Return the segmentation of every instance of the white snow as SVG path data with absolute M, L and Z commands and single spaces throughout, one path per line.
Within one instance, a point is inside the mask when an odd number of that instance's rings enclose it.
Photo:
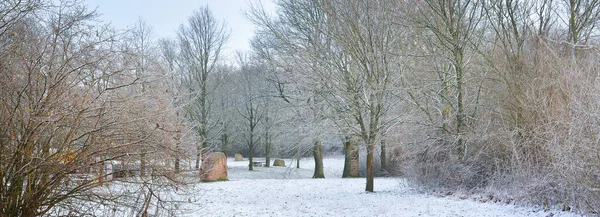
M 452 197 L 439 197 L 417 193 L 406 185 L 403 179 L 395 178 L 375 178 L 375 193 L 365 193 L 365 178 L 341 179 L 343 164 L 343 157 L 325 159 L 324 166 L 326 179 L 311 179 L 314 165 L 312 158 L 301 159 L 301 169 L 296 169 L 290 160 L 286 160 L 287 167 L 272 168 L 255 167 L 255 171 L 248 171 L 248 161 L 235 162 L 231 158 L 228 163 L 230 181 L 207 183 L 197 183 L 193 189 L 194 194 L 180 200 L 190 201 L 184 205 L 186 212 L 177 216 L 578 216 L 574 213 L 554 211 L 544 211 L 539 208 L 517 206 L 500 203 L 483 203 L 468 199 L 464 200 Z

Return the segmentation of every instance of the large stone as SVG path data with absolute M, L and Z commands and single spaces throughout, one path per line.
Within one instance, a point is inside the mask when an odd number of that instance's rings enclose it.
M 234 159 L 236 161 L 243 161 L 243 156 L 241 154 L 237 153 L 236 152 Z
M 228 180 L 227 165 L 227 159 L 225 154 L 221 152 L 217 152 L 207 155 L 204 159 L 200 171 L 200 177 L 201 181 L 205 182 L 224 181 Z
M 275 159 L 273 163 L 273 166 L 276 166 L 285 167 L 285 162 L 281 159 Z

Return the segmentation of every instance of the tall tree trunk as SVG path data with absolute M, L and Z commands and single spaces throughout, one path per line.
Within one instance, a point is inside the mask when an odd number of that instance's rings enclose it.
M 254 145 L 254 136 L 253 138 L 254 132 L 253 127 L 251 127 L 250 134 L 250 139 L 248 144 L 249 150 L 248 159 L 249 157 L 249 170 L 252 171 L 253 169 L 253 163 Z
M 373 192 L 374 184 L 373 162 L 373 155 L 375 144 L 373 143 L 371 144 L 369 144 L 367 150 L 367 174 L 366 191 L 371 192 Z
M 348 137 L 347 140 L 344 145 L 345 157 L 344 171 L 343 172 L 342 178 L 346 178 L 357 177 L 359 176 L 359 152 L 357 146 L 353 140 L 352 139 L 352 138 Z
M 208 73 L 209 72 L 206 71 L 202 72 L 203 76 L 202 75 L 201 94 L 201 123 L 200 130 L 202 142 L 200 152 L 200 157 L 203 161 L 205 158 L 205 153 L 207 149 L 207 142 L 208 134 L 207 130 L 208 124 L 208 120 L 207 99 L 208 95 L 207 88 L 207 77 Z M 201 161 L 198 158 L 197 163 L 197 164 Z M 199 165 L 196 167 L 199 168 Z
M 175 163 L 174 161 L 175 173 L 179 173 L 180 171 L 180 144 L 179 139 L 176 144 Z M 122 167 L 123 169 L 125 168 L 123 167 Z
M 296 162 L 296 168 L 299 169 L 300 167 L 300 157 L 301 159 L 300 150 L 301 150 L 299 145 L 297 145 L 297 152 L 295 156 Z
M 344 141 L 344 148 L 345 158 L 344 167 L 343 171 L 342 178 L 346 178 L 350 177 L 351 163 L 351 153 L 352 149 L 351 145 L 352 145 L 350 140 L 347 136 L 345 143 Z
M 388 171 L 387 160 L 386 142 L 387 141 L 383 138 L 382 137 L 381 144 L 381 154 L 380 158 L 381 162 L 381 166 L 382 170 L 387 171 Z
M 200 162 L 202 162 L 205 158 L 207 150 L 208 143 L 206 139 L 203 139 L 202 146 L 202 147 L 200 151 L 201 155 L 200 154 L 201 160 Z M 203 138 L 207 138 L 208 137 L 204 136 Z M 206 135 L 206 131 L 205 133 L 204 135 Z
M 315 143 L 314 148 L 313 155 L 314 153 L 315 167 L 314 174 L 312 178 L 324 178 L 323 163 L 322 143 L 320 139 L 318 139 Z
M 466 155 L 466 144 L 463 138 L 466 130 L 466 126 L 464 110 L 464 99 L 463 76 L 464 73 L 463 68 L 463 55 L 462 51 L 456 51 L 455 56 L 456 79 L 457 79 L 456 83 L 457 87 L 457 104 L 458 110 L 456 115 L 457 123 L 457 133 L 458 139 L 457 150 L 460 161 L 463 161 Z
M 269 167 L 270 165 L 270 157 L 271 153 L 270 152 L 271 146 L 269 138 L 269 133 L 267 128 L 267 131 L 265 133 L 265 159 L 266 157 L 265 163 L 265 167 Z M 268 122 L 268 117 L 267 120 Z
M 229 156 L 229 152 L 228 139 L 228 135 L 225 133 L 224 132 L 221 136 L 221 151 L 227 156 Z
M 195 163 L 195 169 L 198 170 L 200 166 L 200 162 L 201 150 L 202 150 L 201 145 L 198 145 L 197 147 L 197 151 Z
M 254 149 L 253 145 L 249 145 L 249 152 L 248 156 L 249 162 L 249 170 L 252 171 L 253 169 L 253 155 Z

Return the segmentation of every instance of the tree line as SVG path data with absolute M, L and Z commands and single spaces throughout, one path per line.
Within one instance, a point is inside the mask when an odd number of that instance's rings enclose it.
M 315 160 L 314 178 L 324 178 L 323 163 L 324 148 L 334 146 L 343 148 L 346 158 L 344 177 L 366 176 L 365 191 L 375 191 L 374 176 L 381 174 L 401 174 L 414 183 L 429 189 L 459 190 L 468 189 L 496 195 L 504 200 L 517 200 L 535 204 L 558 205 L 591 213 L 598 212 L 600 162 L 598 142 L 600 105 L 598 99 L 597 24 L 600 20 L 600 1 L 594 0 L 406 0 L 402 1 L 382 0 L 276 0 L 276 11 L 267 11 L 258 1 L 249 1 L 251 9 L 244 13 L 257 27 L 251 42 L 251 51 L 228 56 L 223 52 L 231 32 L 224 22 L 216 19 L 208 6 L 201 7 L 178 27 L 175 38 L 154 38 L 151 26 L 139 19 L 130 29 L 118 30 L 98 20 L 98 15 L 78 1 L 6 1 L 0 4 L 0 111 L 2 122 L 0 129 L 0 215 L 31 216 L 62 212 L 73 214 L 86 211 L 75 207 L 106 201 L 121 204 L 124 194 L 106 195 L 97 188 L 110 182 L 104 168 L 109 164 L 134 169 L 126 174 L 138 187 L 139 203 L 128 203 L 137 214 L 147 213 L 149 205 L 167 202 L 155 193 L 160 189 L 183 187 L 186 174 L 199 168 L 206 152 L 245 153 L 249 158 L 248 170 L 253 170 L 253 157 L 264 156 L 269 167 L 271 157 L 284 156 L 297 159 L 311 154 Z
M 400 169 L 410 181 L 434 189 L 478 189 L 482 191 L 506 192 L 508 201 L 517 199 L 535 204 L 553 204 L 597 213 L 598 186 L 597 105 L 598 80 L 597 43 L 600 2 L 592 0 L 547 0 L 539 1 L 517 0 L 496 1 L 476 0 L 371 1 L 305 0 L 296 1 L 278 0 L 275 13 L 267 11 L 258 3 L 246 14 L 258 27 L 253 43 L 256 55 L 278 70 L 278 84 L 287 87 L 279 89 L 281 96 L 303 100 L 320 111 L 314 118 L 333 124 L 334 132 L 345 142 L 356 136 L 367 151 L 367 191 L 373 191 L 373 153 L 379 154 L 384 170 Z

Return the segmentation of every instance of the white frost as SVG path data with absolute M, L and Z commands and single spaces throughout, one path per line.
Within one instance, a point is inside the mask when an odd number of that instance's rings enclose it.
M 314 165 L 309 158 L 301 160 L 301 169 L 295 169 L 295 162 L 292 166 L 290 160 L 286 160 L 287 168 L 272 168 L 256 167 L 254 171 L 247 171 L 248 161 L 234 162 L 231 158 L 228 162 L 230 181 L 209 183 L 198 183 L 195 187 L 196 196 L 188 198 L 191 202 L 184 206 L 191 211 L 182 216 L 553 216 L 577 216 L 573 213 L 553 211 L 545 212 L 537 208 L 516 206 L 497 203 L 483 203 L 471 200 L 463 200 L 452 197 L 439 198 L 435 196 L 420 194 L 413 191 L 405 185 L 403 179 L 391 178 L 375 178 L 375 193 L 365 193 L 365 178 L 341 179 L 343 164 L 343 157 L 325 159 L 324 163 L 326 179 L 311 179 Z

